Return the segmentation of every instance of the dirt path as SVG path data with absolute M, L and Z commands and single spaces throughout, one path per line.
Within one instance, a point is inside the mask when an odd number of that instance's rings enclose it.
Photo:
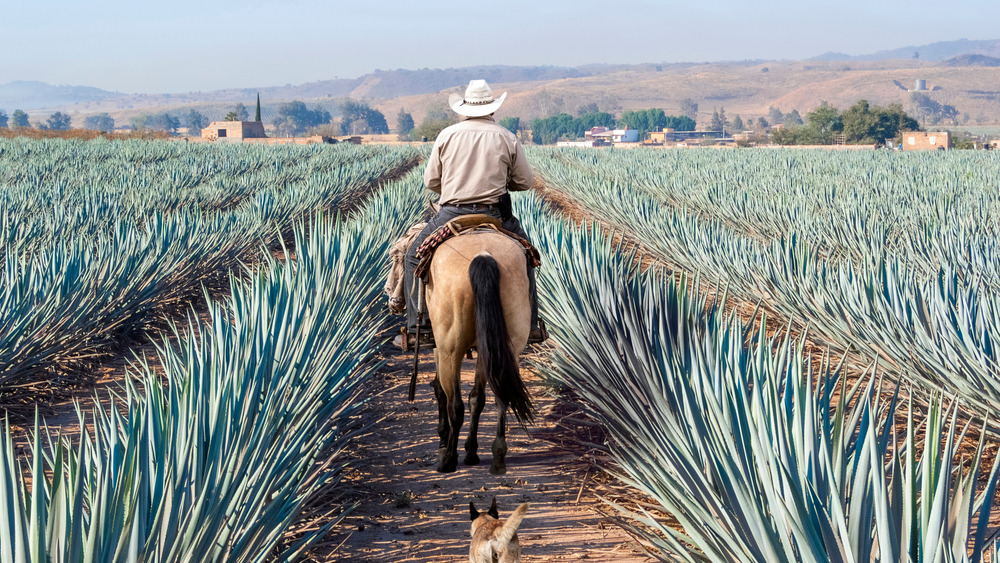
M 599 511 L 608 509 L 596 495 L 617 496 L 621 485 L 591 465 L 597 452 L 588 450 L 575 438 L 588 430 L 568 422 L 566 408 L 534 374 L 523 370 L 538 411 L 535 424 L 526 430 L 513 425 L 508 432 L 508 474 L 501 476 L 489 475 L 490 447 L 495 431 L 496 410 L 488 397 L 480 428 L 480 465 L 470 467 L 460 464 L 455 474 L 437 473 L 437 407 L 430 384 L 433 378 L 433 356 L 423 354 L 415 402 L 406 402 L 412 355 L 390 354 L 386 368 L 370 383 L 372 397 L 363 416 L 382 420 L 370 434 L 354 443 L 346 454 L 355 460 L 343 483 L 360 505 L 328 535 L 325 546 L 312 555 L 315 561 L 384 562 L 389 561 L 467 561 L 469 544 L 469 501 L 484 509 L 495 495 L 503 519 L 523 501 L 531 506 L 519 532 L 524 562 L 579 560 L 628 563 L 652 561 L 627 534 Z M 475 362 L 465 360 L 463 390 L 466 402 Z

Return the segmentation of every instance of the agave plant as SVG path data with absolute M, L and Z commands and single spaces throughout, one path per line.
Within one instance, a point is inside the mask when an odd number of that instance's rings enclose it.
M 816 364 L 802 342 L 782 332 L 770 337 L 722 311 L 725 296 L 710 303 L 685 275 L 678 281 L 654 267 L 640 273 L 639 261 L 598 230 L 574 228 L 547 218 L 535 202 L 520 206 L 521 218 L 544 251 L 544 267 L 538 272 L 544 315 L 551 320 L 557 348 L 538 363 L 538 370 L 576 391 L 593 417 L 607 430 L 618 476 L 649 496 L 680 523 L 678 530 L 645 509 L 612 503 L 627 519 L 626 527 L 643 540 L 658 559 L 694 561 L 981 561 L 1000 459 L 984 474 L 981 467 L 986 432 L 979 427 L 980 442 L 971 461 L 961 461 L 957 446 L 969 429 L 956 423 L 957 404 L 947 409 L 938 397 L 922 422 L 909 400 L 906 413 L 897 413 L 901 400 L 879 395 L 885 385 L 873 367 L 866 377 L 848 385 L 841 364 L 833 365 L 828 355 Z M 907 421 L 904 435 L 895 432 L 899 418 Z M 986 489 L 976 496 L 980 477 L 985 477 Z
M 252 259 L 262 242 L 273 245 L 279 233 L 288 232 L 295 219 L 343 203 L 346 199 L 373 189 L 381 179 L 413 164 L 419 153 L 411 149 L 348 147 L 230 147 L 180 146 L 175 143 L 79 143 L 48 141 L 2 140 L 0 144 L 0 238 L 8 243 L 3 249 L 4 268 L 0 276 L 0 403 L 10 406 L 33 399 L 34 390 L 62 387 L 61 373 L 111 350 L 125 335 L 134 334 L 156 318 L 158 312 L 182 305 L 200 292 L 207 276 L 224 274 L 243 260 Z
M 906 378 L 930 392 L 943 390 L 984 411 L 1000 408 L 1000 359 L 994 344 L 1000 333 L 995 235 L 1000 201 L 986 178 L 997 162 L 979 155 L 954 155 L 945 160 L 906 155 L 899 159 L 870 155 L 858 156 L 757 151 L 713 154 L 664 151 L 592 153 L 532 153 L 534 164 L 545 173 L 546 181 L 585 203 L 597 217 L 626 232 L 660 260 L 722 282 L 738 299 L 761 303 L 765 309 L 797 322 L 860 367 L 876 360 L 897 379 Z
M 295 227 L 296 261 L 283 264 L 272 259 L 246 271 L 247 284 L 231 277 L 232 297 L 222 302 L 209 300 L 208 323 L 192 318 L 159 346 L 162 374 L 140 360 L 134 368 L 144 391 L 129 383 L 121 399 L 128 412 L 96 407 L 90 418 L 95 431 L 84 432 L 76 446 L 36 425 L 30 469 L 24 478 L 7 431 L 0 447 L 0 557 L 5 561 L 244 561 L 295 560 L 338 521 L 338 510 L 326 524 L 276 552 L 307 501 L 319 490 L 335 485 L 342 460 L 335 455 L 350 434 L 350 416 L 359 405 L 361 385 L 379 364 L 375 356 L 382 318 L 380 293 L 389 245 L 422 210 L 425 196 L 417 174 L 412 174 L 377 195 L 349 221 L 316 215 Z M 87 429 L 85 413 L 80 412 L 80 427 Z M 341 518 L 350 507 L 338 507 Z

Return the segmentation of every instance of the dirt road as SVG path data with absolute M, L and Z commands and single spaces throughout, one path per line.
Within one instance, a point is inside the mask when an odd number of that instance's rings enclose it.
M 524 562 L 579 560 L 628 563 L 652 561 L 630 537 L 598 511 L 607 510 L 596 494 L 614 494 L 621 489 L 607 475 L 592 466 L 593 455 L 573 439 L 575 424 L 565 422 L 571 414 L 539 380 L 537 375 L 523 370 L 538 411 L 535 424 L 526 430 L 512 424 L 508 433 L 508 474 L 500 476 L 489 475 L 490 447 L 495 431 L 496 410 L 489 397 L 480 428 L 481 462 L 477 467 L 460 464 L 455 474 L 437 473 L 437 408 L 431 387 L 433 363 L 430 353 L 423 356 L 415 402 L 406 401 L 412 355 L 389 355 L 387 367 L 371 382 L 373 394 L 364 416 L 370 420 L 383 419 L 369 435 L 353 444 L 347 455 L 356 460 L 344 479 L 351 496 L 361 504 L 329 534 L 324 548 L 314 555 L 316 561 L 394 562 L 399 561 L 467 561 L 469 544 L 469 501 L 484 510 L 495 495 L 503 519 L 523 501 L 531 506 L 519 532 Z M 463 391 L 466 403 L 475 362 L 465 360 Z

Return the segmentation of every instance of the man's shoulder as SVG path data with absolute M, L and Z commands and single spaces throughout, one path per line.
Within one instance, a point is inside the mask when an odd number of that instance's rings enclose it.
M 466 119 L 443 129 L 440 135 L 450 135 L 463 132 L 478 132 L 491 133 L 499 135 L 516 142 L 516 136 L 506 128 L 498 124 L 496 121 L 488 119 Z

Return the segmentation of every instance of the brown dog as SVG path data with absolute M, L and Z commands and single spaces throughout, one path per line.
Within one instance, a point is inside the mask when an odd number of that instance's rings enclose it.
M 469 563 L 520 563 L 520 547 L 516 531 L 525 515 L 528 508 L 528 503 L 522 503 L 506 521 L 500 521 L 495 496 L 490 507 L 487 512 L 479 512 L 471 501 L 470 508 L 472 542 L 470 548 Z

